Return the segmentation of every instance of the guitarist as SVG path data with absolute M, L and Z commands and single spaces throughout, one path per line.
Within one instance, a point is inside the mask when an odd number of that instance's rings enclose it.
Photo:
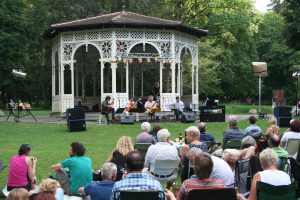
M 114 118 L 115 112 L 115 110 L 113 106 L 114 102 L 114 98 L 111 102 L 111 98 L 110 96 L 106 96 L 105 100 L 101 103 L 101 110 L 102 114 L 106 116 L 107 122 L 108 124 L 109 122 L 109 118 L 108 116 L 111 112 L 112 116 L 112 121 L 115 121 L 115 116 Z
M 156 108 L 158 108 L 155 106 L 157 106 L 155 101 L 153 100 L 154 98 L 151 94 L 148 98 L 148 100 L 145 104 L 144 107 L 146 111 L 146 113 L 150 113 L 150 114 L 154 113 Z

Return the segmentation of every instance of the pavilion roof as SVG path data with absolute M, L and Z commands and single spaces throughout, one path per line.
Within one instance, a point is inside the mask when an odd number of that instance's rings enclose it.
M 113 27 L 120 28 L 139 28 L 162 29 L 175 30 L 192 35 L 200 37 L 210 34 L 207 30 L 199 29 L 194 28 L 183 24 L 182 22 L 163 19 L 155 17 L 142 15 L 137 13 L 122 11 L 123 12 L 118 12 L 91 17 L 83 19 L 76 20 L 60 23 L 52 24 L 43 34 L 44 38 L 52 38 L 60 32 L 69 31 L 83 30 L 88 29 L 115 28 Z

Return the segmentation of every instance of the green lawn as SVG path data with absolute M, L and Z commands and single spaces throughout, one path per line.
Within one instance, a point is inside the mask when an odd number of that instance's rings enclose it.
M 70 143 L 77 140 L 82 142 L 87 147 L 87 151 L 86 155 L 92 158 L 93 162 L 93 168 L 96 169 L 104 162 L 112 151 L 119 137 L 125 135 L 131 136 L 134 143 L 136 135 L 139 133 L 140 128 L 140 124 L 130 125 L 87 125 L 87 132 L 82 132 L 70 133 L 66 131 L 66 124 L 60 124 L 28 123 L 20 123 L 4 122 L 0 124 L 0 140 L 1 144 L 0 159 L 5 161 L 7 165 L 11 157 L 16 154 L 21 143 L 28 143 L 32 145 L 32 155 L 38 158 L 37 173 L 38 180 L 49 177 L 50 173 L 49 166 L 55 163 L 59 162 L 68 157 L 69 147 Z M 227 129 L 227 123 L 208 123 L 208 132 L 214 135 L 217 141 L 220 141 L 222 136 L 223 130 Z M 170 131 L 173 139 L 179 136 L 179 132 L 184 132 L 184 129 L 193 124 L 171 123 L 161 125 Z M 7 179 L 8 169 L 7 167 L 5 170 L 0 173 L 0 186 L 4 185 Z M 265 130 L 268 122 L 260 120 L 257 124 Z M 239 123 L 239 126 L 243 129 L 248 125 L 248 121 L 244 120 Z

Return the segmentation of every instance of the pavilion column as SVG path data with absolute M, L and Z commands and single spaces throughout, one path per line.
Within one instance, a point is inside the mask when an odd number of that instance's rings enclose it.
M 100 60 L 100 69 L 101 83 L 101 103 L 103 98 L 104 100 L 103 96 L 104 88 L 103 82 L 104 83 L 103 77 L 104 63 L 104 62 Z
M 117 63 L 118 62 L 115 61 L 111 62 L 112 76 L 112 93 L 114 97 L 116 93 L 116 70 L 118 66 L 117 67 Z
M 71 64 L 71 69 L 70 67 L 71 73 L 71 93 L 73 97 L 73 100 L 74 100 L 74 92 L 75 94 L 74 90 L 75 92 L 74 87 L 74 61 L 72 61 Z M 73 105 L 74 105 L 74 101 L 73 101 Z
M 175 63 L 176 62 L 172 61 L 171 66 L 172 81 L 172 96 L 174 97 L 176 92 L 175 91 L 175 84 L 176 86 L 175 81 Z
M 179 88 L 179 92 L 180 96 L 183 96 L 183 91 L 182 93 L 183 89 L 183 85 L 182 74 L 183 69 L 182 71 L 181 67 L 181 62 L 178 63 L 179 74 L 180 78 L 179 76 L 179 83 L 180 81 Z
M 78 85 L 79 87 L 78 80 L 78 76 L 79 78 L 78 72 L 79 74 L 78 69 L 78 65 L 77 62 L 75 68 L 76 66 L 76 72 L 75 77 L 76 75 L 76 82 L 75 80 L 76 86 L 76 92 L 75 96 L 77 96 L 78 98 L 79 94 L 79 90 Z
M 163 99 L 163 95 L 162 97 L 163 92 L 162 94 L 163 86 L 163 80 L 162 79 L 163 75 L 162 72 L 163 74 L 163 69 L 164 67 L 162 61 L 160 61 L 160 105 L 162 105 Z
M 55 51 L 52 51 L 52 96 L 55 96 L 55 89 L 57 86 L 55 84 L 55 75 L 56 77 L 55 69 L 56 65 L 55 67 Z
M 194 72 L 195 74 L 194 70 L 194 66 L 192 63 L 192 96 L 193 98 L 195 84 L 193 83 L 195 83 L 194 80 L 195 77 Z
M 128 60 L 126 63 L 126 93 L 129 94 L 129 69 Z
M 177 65 L 177 75 L 176 79 L 177 83 L 177 91 L 176 91 L 179 95 L 179 97 L 181 93 L 180 88 L 181 80 L 180 82 L 181 78 L 181 73 L 180 66 L 180 62 L 178 62 Z
M 194 94 L 198 94 L 199 92 L 199 71 L 198 67 L 199 69 L 198 64 L 197 65 L 196 63 L 195 68 L 196 78 L 195 76 L 196 80 L 195 82 L 196 84 L 196 93 Z

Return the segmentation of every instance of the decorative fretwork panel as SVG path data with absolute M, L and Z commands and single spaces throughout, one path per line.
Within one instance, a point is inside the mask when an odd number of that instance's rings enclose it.
M 88 32 L 87 35 L 87 39 L 90 40 L 95 40 L 99 38 L 99 32 Z
M 160 39 L 165 40 L 171 40 L 172 38 L 172 34 L 169 32 L 162 32 L 158 35 L 160 35 Z
M 128 51 L 132 43 L 131 41 L 120 41 L 118 40 L 116 41 L 117 55 L 125 53 L 129 53 Z
M 158 33 L 156 32 L 145 32 L 145 39 L 151 40 L 155 40 L 158 39 Z
M 85 40 L 86 36 L 85 38 L 86 34 L 84 33 L 74 33 L 74 37 L 75 41 L 81 41 Z
M 75 48 L 75 44 L 64 44 L 63 47 L 63 59 L 64 61 L 71 60 L 72 54 Z
M 169 42 L 155 42 L 155 43 L 159 48 L 161 52 L 162 56 L 169 57 L 171 53 L 171 43 Z
M 73 41 L 73 34 L 71 33 L 69 34 L 64 34 L 62 38 L 63 42 L 66 42 Z
M 104 42 L 103 42 L 101 47 L 102 55 L 104 58 L 110 58 L 111 56 L 112 48 L 111 50 L 112 42 L 110 41 L 106 41 Z
M 116 31 L 115 36 L 116 34 L 116 38 L 128 38 L 129 36 L 129 32 L 127 31 Z
M 131 31 L 131 38 L 134 39 L 143 39 L 143 34 L 144 36 L 143 31 Z
M 100 34 L 100 39 L 111 39 L 112 37 L 112 32 L 110 31 L 101 31 Z

